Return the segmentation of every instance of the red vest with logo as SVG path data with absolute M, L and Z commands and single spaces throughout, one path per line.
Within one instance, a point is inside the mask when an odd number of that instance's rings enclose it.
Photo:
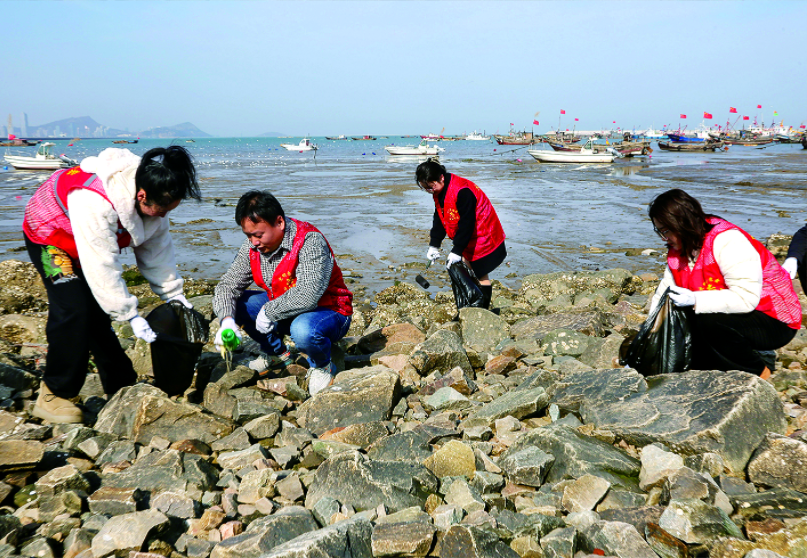
M 256 250 L 250 250 L 250 263 L 253 279 L 256 284 L 267 292 L 270 300 L 274 300 L 296 285 L 296 271 L 299 261 L 299 253 L 303 245 L 307 234 L 313 232 L 321 234 L 319 230 L 309 223 L 290 218 L 296 224 L 296 232 L 290 252 L 286 254 L 275 269 L 271 282 L 271 289 L 266 285 L 261 270 L 260 260 L 261 254 Z M 328 244 L 333 262 L 333 266 L 328 287 L 318 302 L 318 307 L 327 308 L 345 316 L 353 315 L 352 300 L 353 295 L 346 287 L 341 270 L 337 264 L 332 250 Z
M 755 309 L 764 313 L 786 324 L 793 329 L 799 329 L 801 325 L 801 307 L 788 273 L 780 266 L 773 255 L 762 244 L 740 228 L 722 219 L 709 217 L 706 221 L 715 226 L 705 236 L 703 245 L 694 267 L 690 269 L 687 258 L 679 252 L 669 250 L 667 262 L 677 286 L 694 291 L 728 289 L 726 283 L 714 256 L 713 249 L 714 240 L 717 235 L 728 230 L 738 230 L 747 238 L 759 255 L 762 267 L 763 283 L 760 301 Z
M 434 195 L 435 208 L 449 238 L 454 239 L 460 217 L 456 205 L 457 197 L 460 190 L 464 188 L 469 188 L 477 200 L 476 207 L 476 229 L 475 233 L 464 250 L 462 255 L 469 261 L 475 261 L 493 252 L 505 239 L 505 234 L 495 210 L 484 192 L 474 183 L 461 177 L 452 174 L 448 186 L 443 208 L 440 208 L 438 194 Z
M 68 253 L 73 259 L 78 260 L 78 254 L 67 207 L 67 198 L 70 192 L 79 189 L 86 189 L 95 192 L 107 201 L 111 203 L 105 192 L 102 181 L 97 175 L 84 172 L 77 167 L 57 171 L 39 187 L 27 204 L 23 224 L 24 233 L 34 243 L 58 247 Z M 122 250 L 131 244 L 131 237 L 118 220 L 117 243 Z

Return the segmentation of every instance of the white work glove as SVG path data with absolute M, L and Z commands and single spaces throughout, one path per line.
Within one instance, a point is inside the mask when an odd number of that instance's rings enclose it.
M 782 265 L 782 266 L 788 273 L 791 279 L 793 279 L 797 276 L 798 270 L 798 263 L 797 259 L 793 257 L 788 257 Z
M 259 312 L 256 321 L 256 328 L 260 333 L 264 334 L 268 334 L 276 329 L 276 323 L 270 320 L 262 308 Z
M 177 301 L 181 303 L 188 309 L 192 309 L 193 305 L 188 301 L 184 295 L 185 294 L 180 294 L 168 299 L 168 303 L 169 302 Z
M 671 292 L 669 296 L 672 301 L 679 307 L 690 307 L 695 305 L 696 300 L 693 291 L 679 286 L 671 286 L 670 289 Z
M 462 260 L 462 256 L 452 252 L 447 256 L 447 261 L 446 268 L 449 268 L 454 264 Z
M 229 329 L 233 330 L 237 338 L 242 342 L 242 335 L 240 329 L 232 317 L 225 317 L 221 322 L 214 340 L 214 344 L 217 350 L 221 351 L 223 347 L 222 335 L 223 331 Z
M 440 253 L 439 249 L 432 246 L 430 246 L 427 252 L 426 256 L 428 260 L 432 262 L 438 259 L 440 255 Z
M 157 337 L 156 333 L 152 329 L 146 319 L 138 315 L 129 320 L 134 332 L 135 336 L 149 343 L 151 343 L 155 341 Z

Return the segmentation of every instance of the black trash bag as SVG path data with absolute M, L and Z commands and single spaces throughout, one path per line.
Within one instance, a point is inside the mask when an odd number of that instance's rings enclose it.
M 451 284 L 455 299 L 456 305 L 458 310 L 464 307 L 483 307 L 484 303 L 484 295 L 480 288 L 480 284 L 473 271 L 465 262 L 461 260 L 448 268 L 448 272 L 451 279 Z
M 183 393 L 192 384 L 196 363 L 209 336 L 209 323 L 196 309 L 188 309 L 180 302 L 174 301 L 159 306 L 150 312 L 146 319 L 158 337 L 151 345 L 152 365 L 156 386 L 171 396 Z
M 667 289 L 663 294 L 659 303 L 641 327 L 638 333 L 630 342 L 620 360 L 621 365 L 628 365 L 644 376 L 688 371 L 692 358 L 692 343 L 691 332 L 686 310 L 676 306 L 669 297 L 670 289 Z

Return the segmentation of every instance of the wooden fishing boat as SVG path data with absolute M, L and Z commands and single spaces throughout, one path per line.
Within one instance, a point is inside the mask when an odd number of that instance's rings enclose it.
M 728 149 L 723 141 L 713 141 L 701 143 L 689 143 L 663 142 L 659 141 L 658 144 L 659 148 L 664 151 L 687 152 L 698 152 L 702 153 L 707 151 L 718 152 Z
M 727 138 L 722 140 L 725 144 L 729 145 L 752 146 L 757 146 L 769 144 L 773 142 L 773 138 L 759 139 L 729 139 Z
M 344 135 L 340 135 L 335 137 L 330 137 L 326 136 L 325 139 L 328 140 L 346 140 L 349 138 L 348 137 Z
M 139 140 L 140 139 L 137 139 L 133 140 L 113 140 L 113 142 L 111 143 L 118 144 L 137 144 Z
M 374 140 L 378 139 L 377 138 L 369 135 L 366 135 L 362 137 L 352 137 L 351 139 L 355 141 Z

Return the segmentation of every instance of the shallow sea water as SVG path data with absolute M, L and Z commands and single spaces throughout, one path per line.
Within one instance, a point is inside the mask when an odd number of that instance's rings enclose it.
M 669 188 L 682 188 L 701 201 L 705 210 L 727 218 L 760 239 L 777 232 L 792 234 L 807 221 L 807 152 L 798 145 L 773 145 L 764 149 L 734 146 L 726 153 L 666 153 L 655 147 L 650 159 L 621 159 L 610 165 L 538 164 L 523 147 L 483 142 L 442 142 L 441 162 L 452 172 L 476 182 L 493 202 L 507 235 L 508 260 L 490 276 L 516 288 L 525 274 L 622 267 L 638 273 L 662 271 L 663 256 L 626 256 L 627 249 L 665 249 L 646 216 L 648 202 Z M 170 216 L 179 265 L 185 274 L 212 279 L 222 276 L 244 238 L 233 219 L 234 206 L 241 194 L 251 189 L 267 189 L 277 196 L 288 216 L 312 222 L 326 235 L 344 271 L 372 294 L 400 280 L 412 282 L 424 263 L 434 206 L 430 196 L 418 189 L 413 178 L 419 159 L 387 157 L 384 145 L 417 144 L 416 138 L 391 137 L 374 141 L 337 141 L 314 138 L 320 149 L 316 154 L 284 151 L 278 144 L 300 141 L 269 138 L 197 139 L 195 143 L 173 140 L 193 153 L 204 198 L 201 202 L 183 202 Z M 49 173 L 3 170 L 0 165 L 0 259 L 27 259 L 20 226 L 26 202 Z M 71 147 L 59 140 L 53 151 L 79 160 L 113 145 L 110 140 L 82 140 Z M 426 275 L 436 290 L 447 289 L 447 273 L 436 265 Z M 155 146 L 167 145 L 170 140 L 143 140 L 128 147 L 138 155 Z M 11 152 L 33 154 L 36 148 L 12 148 Z M 124 263 L 135 263 L 131 252 L 123 257 Z M 450 250 L 449 241 L 443 242 L 443 254 Z

